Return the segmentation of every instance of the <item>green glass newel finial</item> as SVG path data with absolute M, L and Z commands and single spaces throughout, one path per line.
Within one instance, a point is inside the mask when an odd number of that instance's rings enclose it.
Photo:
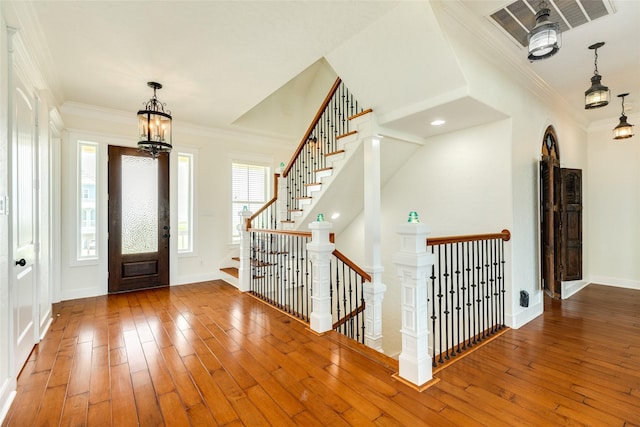
M 418 215 L 416 211 L 411 211 L 409 214 L 407 223 L 419 223 L 419 220 Z
M 323 213 L 319 213 L 317 216 L 317 222 L 324 222 L 324 215 Z
M 283 170 L 285 166 L 285 164 L 286 163 L 282 162 L 281 161 L 280 166 Z
M 243 206 L 243 211 L 248 211 L 248 206 L 246 205 Z

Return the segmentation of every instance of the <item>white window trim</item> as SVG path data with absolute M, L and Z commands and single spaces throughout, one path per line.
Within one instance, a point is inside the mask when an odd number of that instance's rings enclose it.
M 177 180 L 177 154 L 185 154 L 191 156 L 191 194 L 191 222 L 192 246 L 190 251 L 178 251 L 176 238 L 176 249 L 177 257 L 180 258 L 197 257 L 198 255 L 199 218 L 198 201 L 199 196 L 198 179 L 198 158 L 199 150 L 196 148 L 177 148 L 175 146 L 173 151 L 176 153 L 176 158 L 174 163 L 176 166 L 176 171 L 174 176 L 176 176 L 176 182 L 174 194 L 176 195 L 175 202 L 176 210 L 177 212 L 177 189 L 178 185 Z M 178 218 L 176 213 L 175 218 L 175 222 L 176 234 L 177 237 Z
M 74 152 L 76 169 L 75 172 L 74 192 L 72 193 L 75 200 L 75 215 L 73 215 L 74 221 L 75 238 L 72 253 L 71 261 L 72 265 L 78 265 L 97 264 L 102 254 L 100 229 L 101 225 L 101 208 L 99 200 L 100 196 L 101 164 L 102 158 L 100 146 L 98 142 L 85 139 L 76 139 L 74 146 Z M 81 146 L 94 146 L 96 151 L 95 178 L 96 182 L 95 197 L 95 209 L 96 213 L 95 220 L 95 234 L 96 256 L 81 257 L 79 251 L 81 245 L 82 211 L 82 204 L 83 200 L 82 195 L 81 160 Z

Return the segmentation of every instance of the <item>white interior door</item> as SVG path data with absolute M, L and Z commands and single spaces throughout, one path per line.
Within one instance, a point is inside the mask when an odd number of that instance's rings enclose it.
M 37 152 L 36 123 L 36 101 L 20 80 L 18 75 L 14 75 L 13 104 L 11 150 L 11 215 L 11 244 L 13 259 L 13 274 L 10 294 L 13 308 L 14 368 L 16 374 L 20 371 L 37 340 L 36 335 L 37 328 L 36 291 L 37 278 L 36 269 L 37 264 L 36 255 L 37 230 L 36 181 L 37 174 L 36 165 Z

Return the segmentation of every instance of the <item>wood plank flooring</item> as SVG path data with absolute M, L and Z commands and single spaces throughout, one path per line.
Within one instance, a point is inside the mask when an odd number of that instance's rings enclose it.
M 62 302 L 54 306 L 55 320 L 43 341 L 34 350 L 18 380 L 18 393 L 3 426 L 136 426 L 204 426 L 319 425 L 434 426 L 640 426 L 640 291 L 590 285 L 567 301 L 546 301 L 545 314 L 519 329 L 509 331 L 435 375 L 440 381 L 422 394 L 392 378 L 397 369 L 396 363 L 332 333 L 317 337 L 302 324 L 219 281 Z

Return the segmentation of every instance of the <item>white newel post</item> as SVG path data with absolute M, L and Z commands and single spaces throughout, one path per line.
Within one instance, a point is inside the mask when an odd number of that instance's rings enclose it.
M 240 223 L 238 226 L 240 233 L 240 252 L 239 257 L 240 261 L 240 265 L 238 269 L 238 281 L 239 291 L 246 292 L 250 290 L 250 283 L 251 265 L 250 267 L 251 249 L 250 234 L 247 230 L 247 219 L 252 216 L 252 212 L 243 210 L 237 214 L 240 216 Z
M 317 221 L 309 224 L 309 228 L 312 232 L 312 241 L 306 245 L 312 265 L 312 311 L 310 317 L 310 328 L 318 333 L 322 333 L 331 330 L 333 325 L 331 310 L 330 287 L 330 258 L 335 247 L 330 241 L 329 236 L 333 224 L 323 221 Z
M 401 287 L 402 349 L 399 359 L 399 376 L 420 387 L 432 379 L 432 367 L 428 347 L 429 332 L 428 327 L 428 310 L 427 305 L 428 293 L 427 282 L 434 260 L 433 254 L 426 253 L 426 238 L 429 230 L 426 225 L 418 222 L 417 213 L 411 212 L 409 222 L 401 225 L 397 228 L 397 232 L 402 238 L 402 249 L 392 257 L 397 269 L 397 273 L 401 280 Z

